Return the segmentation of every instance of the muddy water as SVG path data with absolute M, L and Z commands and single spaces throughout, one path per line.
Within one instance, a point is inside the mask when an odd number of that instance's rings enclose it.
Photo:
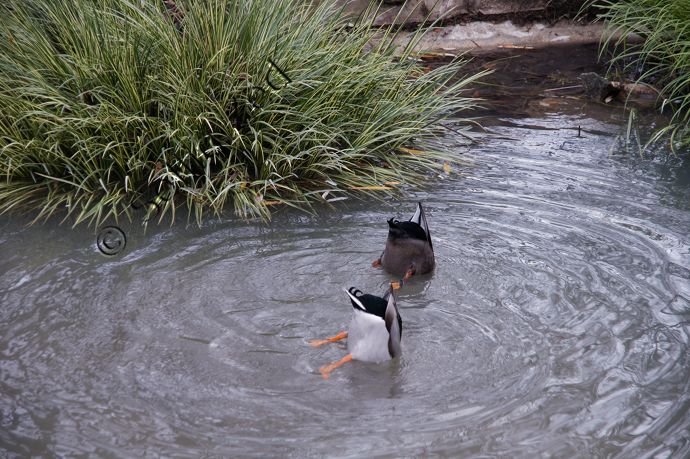
M 546 99 L 526 104 L 520 117 L 493 117 L 480 144 L 467 149 L 450 136 L 444 142 L 464 161 L 464 167 L 395 202 L 345 202 L 314 217 L 285 212 L 269 226 L 226 219 L 202 225 L 149 228 L 145 234 L 137 225 L 121 225 L 128 238 L 125 251 L 109 258 L 97 251 L 93 230 L 48 224 L 24 229 L 25 220 L 2 217 L 0 224 L 0 447 L 6 456 L 195 457 L 398 457 L 402 456 L 489 457 L 689 457 L 690 357 L 690 165 L 661 150 L 656 158 L 642 158 L 619 152 L 624 113 Z M 349 363 L 323 382 L 317 368 L 346 354 L 344 344 L 311 349 L 306 340 L 335 333 L 349 323 L 350 306 L 342 287 L 356 286 L 368 292 L 382 292 L 391 277 L 369 266 L 383 248 L 387 218 L 409 216 L 418 200 L 425 204 L 439 264 L 432 275 L 414 280 L 398 295 L 404 324 L 402 358 L 385 364 Z

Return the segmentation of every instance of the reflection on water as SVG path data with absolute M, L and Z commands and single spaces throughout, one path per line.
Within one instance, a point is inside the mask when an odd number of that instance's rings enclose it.
M 456 149 L 468 165 L 458 174 L 394 203 L 352 202 L 313 217 L 285 212 L 269 226 L 231 221 L 211 221 L 201 228 L 182 225 L 149 229 L 123 225 L 128 238 L 124 254 L 107 258 L 96 250 L 94 230 L 47 224 L 26 229 L 20 219 L 0 219 L 0 445 L 9 456 L 89 454 L 108 457 L 177 456 L 440 456 L 567 457 L 687 457 L 690 401 L 690 240 L 690 183 L 687 163 L 666 153 L 652 160 L 608 153 L 621 120 L 601 121 L 582 115 L 549 114 L 497 124 L 483 143 L 468 150 Z M 325 383 L 317 368 L 344 355 L 345 343 L 310 349 L 307 339 L 337 332 L 349 323 L 350 306 L 342 286 L 382 292 L 391 277 L 369 266 L 383 248 L 389 217 L 409 215 L 417 200 L 424 202 L 438 256 L 434 274 L 415 280 L 398 296 L 405 325 L 402 359 L 382 365 L 354 362 L 336 370 Z M 563 126 L 582 126 L 582 137 Z

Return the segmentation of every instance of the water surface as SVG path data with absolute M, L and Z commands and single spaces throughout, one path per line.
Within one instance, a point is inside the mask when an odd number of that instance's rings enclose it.
M 93 455 L 104 457 L 390 457 L 413 456 L 470 457 L 688 457 L 690 432 L 690 239 L 690 166 L 666 151 L 645 159 L 621 152 L 618 140 L 626 116 L 619 111 L 597 111 L 571 103 L 568 109 L 541 104 L 517 117 L 496 117 L 479 144 L 468 149 L 450 135 L 445 141 L 465 165 L 394 202 L 343 202 L 315 217 L 288 212 L 278 214 L 271 225 L 225 219 L 194 225 L 150 227 L 145 234 L 138 225 L 121 224 L 129 239 L 124 253 L 108 258 L 97 251 L 94 230 L 49 222 L 26 229 L 26 219 L 2 217 L 0 227 L 0 447 L 8 457 Z M 398 295 L 404 324 L 402 358 L 385 364 L 350 363 L 323 382 L 317 368 L 346 354 L 344 343 L 311 349 L 306 340 L 333 334 L 347 326 L 351 307 L 342 288 L 351 286 L 382 294 L 391 277 L 369 265 L 382 251 L 389 217 L 410 217 L 417 200 L 424 203 L 439 264 L 432 275 L 415 279 Z

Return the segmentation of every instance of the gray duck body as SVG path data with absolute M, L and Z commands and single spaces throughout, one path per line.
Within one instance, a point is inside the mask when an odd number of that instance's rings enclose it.
M 435 258 L 429 230 L 422 206 L 418 202 L 415 214 L 409 221 L 400 222 L 392 219 L 388 220 L 389 230 L 385 248 L 380 261 L 383 269 L 392 274 L 401 276 L 411 269 L 417 274 L 425 274 L 431 272 L 435 265 Z

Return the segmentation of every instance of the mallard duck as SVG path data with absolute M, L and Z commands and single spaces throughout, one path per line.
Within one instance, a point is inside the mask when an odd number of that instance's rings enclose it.
M 418 203 L 414 214 L 410 220 L 401 222 L 392 218 L 388 220 L 389 230 L 385 248 L 380 258 L 371 263 L 375 267 L 382 266 L 384 270 L 392 274 L 404 276 L 403 282 L 407 280 L 414 274 L 426 274 L 434 269 L 435 261 L 432 243 L 428 226 L 421 203 Z
M 382 362 L 399 356 L 402 351 L 401 345 L 402 325 L 392 286 L 382 298 L 371 294 L 366 294 L 351 286 L 350 290 L 345 290 L 351 301 L 353 308 L 353 314 L 348 332 L 342 332 L 330 338 L 311 340 L 310 344 L 315 347 L 347 338 L 348 342 L 348 354 L 337 362 L 324 366 L 319 369 L 324 379 L 328 379 L 330 372 L 342 365 L 352 360 L 357 360 L 371 362 Z

